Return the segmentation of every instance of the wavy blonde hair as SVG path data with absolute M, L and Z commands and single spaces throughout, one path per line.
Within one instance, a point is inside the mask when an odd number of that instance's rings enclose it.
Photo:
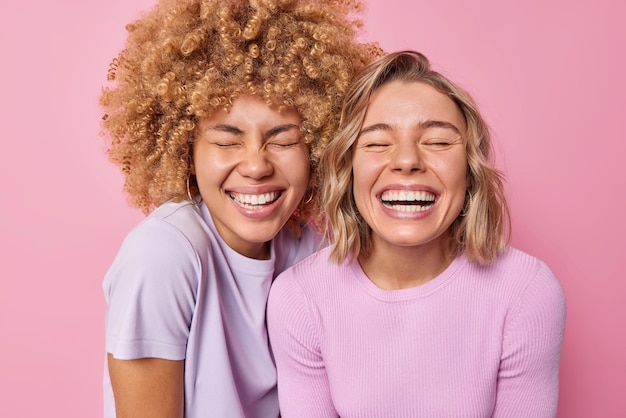
M 126 47 L 111 63 L 107 78 L 115 85 L 103 89 L 100 102 L 106 114 L 103 118 L 104 135 L 110 138 L 108 153 L 110 160 L 120 166 L 125 177 L 124 189 L 132 204 L 147 212 L 169 200 L 180 201 L 199 194 L 195 179 L 190 173 L 195 129 L 198 120 L 219 109 L 228 110 L 237 96 L 248 94 L 256 95 L 277 109 L 294 108 L 302 119 L 301 130 L 310 150 L 312 171 L 309 192 L 315 196 L 318 182 L 315 173 L 319 152 L 336 132 L 343 97 L 356 71 L 382 53 L 375 44 L 363 44 L 355 41 L 362 24 L 352 16 L 363 8 L 358 0 L 323 1 L 286 0 L 161 0 L 150 13 L 127 26 L 128 36 Z M 302 202 L 297 211 L 300 215 L 314 212 L 318 199 Z
M 352 159 L 352 148 L 360 133 L 370 99 L 374 91 L 382 85 L 392 81 L 415 82 L 426 83 L 451 99 L 458 107 L 465 119 L 467 130 L 465 134 L 469 184 L 468 193 L 463 211 L 450 226 L 452 256 L 464 249 L 470 260 L 483 264 L 491 264 L 505 248 L 509 239 L 510 219 L 503 188 L 503 176 L 493 164 L 491 142 L 489 130 L 470 95 L 464 90 L 431 68 L 429 61 L 424 55 L 414 51 L 403 51 L 390 54 L 365 67 L 357 77 L 346 95 L 338 135 L 326 148 L 320 160 L 320 172 L 324 173 L 321 186 L 321 197 L 328 222 L 326 229 L 333 241 L 331 260 L 341 262 L 350 255 L 353 260 L 360 255 L 367 256 L 372 252 L 371 229 L 360 215 L 353 196 Z

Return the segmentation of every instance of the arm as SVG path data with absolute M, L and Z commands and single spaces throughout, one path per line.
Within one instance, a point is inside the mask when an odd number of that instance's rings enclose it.
M 502 355 L 498 377 L 496 401 L 493 418 L 510 417 L 530 418 L 535 417 L 555 417 L 558 403 L 558 379 L 560 355 L 565 324 L 565 298 L 562 289 L 557 280 L 542 262 L 537 276 L 530 284 L 505 324 Z
M 129 235 L 108 272 L 103 285 L 106 302 L 106 345 L 108 369 L 111 384 L 106 401 L 109 405 L 115 405 L 116 417 L 182 417 L 184 398 L 184 362 L 190 323 L 193 315 L 198 273 L 193 250 L 183 236 L 170 226 L 160 222 L 150 221 Z
M 268 304 L 268 330 L 277 368 L 280 411 L 283 418 L 338 418 L 332 402 L 327 374 L 320 349 L 318 332 L 313 322 L 307 300 L 296 284 L 295 279 L 288 270 L 276 280 L 271 289 Z
M 162 418 L 182 418 L 184 409 L 184 361 L 174 361 L 152 358 L 147 358 L 132 360 L 117 360 L 109 352 L 107 362 L 115 400 L 115 405 L 117 418 L 141 418 L 145 417 Z

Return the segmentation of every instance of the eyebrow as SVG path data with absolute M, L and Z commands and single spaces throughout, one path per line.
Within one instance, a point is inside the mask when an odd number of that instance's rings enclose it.
M 372 125 L 362 128 L 360 132 L 359 131 L 359 136 L 370 132 L 379 131 L 391 130 L 392 129 L 390 125 L 382 123 Z
M 212 130 L 231 134 L 239 136 L 243 135 L 244 131 L 235 126 L 227 124 L 220 124 L 214 125 L 208 127 L 203 130 L 204 132 Z M 294 124 L 285 124 L 273 127 L 264 133 L 263 136 L 265 139 L 270 138 L 279 134 L 286 131 L 293 129 L 299 129 L 299 126 Z
M 433 128 L 440 128 L 449 129 L 454 131 L 461 136 L 461 132 L 454 124 L 444 121 L 430 120 L 425 122 L 419 125 L 424 129 Z
M 445 121 L 433 120 L 428 120 L 419 124 L 419 129 L 438 128 L 443 128 L 452 130 L 461 136 L 461 133 L 457 127 L 451 123 Z M 383 123 L 378 123 L 362 128 L 358 135 L 362 135 L 370 132 L 377 131 L 383 131 L 392 130 L 392 128 L 389 124 Z
M 295 129 L 299 130 L 299 126 L 294 124 L 285 124 L 283 125 L 279 125 L 272 128 L 265 132 L 264 137 L 266 138 L 270 138 L 279 134 L 290 130 Z
M 203 130 L 204 132 L 211 131 L 211 130 L 216 131 L 233 134 L 239 136 L 243 134 L 243 131 L 236 127 L 231 125 L 225 124 L 217 124 L 219 125 L 214 125 L 207 127 Z

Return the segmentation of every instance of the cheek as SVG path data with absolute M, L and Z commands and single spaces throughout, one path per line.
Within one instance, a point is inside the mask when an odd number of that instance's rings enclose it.
M 465 153 L 459 150 L 459 151 L 439 156 L 434 156 L 427 161 L 428 165 L 434 170 L 440 173 L 447 178 L 454 181 L 461 181 L 465 182 L 467 178 L 468 166 L 468 162 Z
M 215 158 L 208 157 L 204 154 L 194 158 L 194 165 L 197 177 L 207 176 L 205 175 L 210 174 L 215 175 L 216 172 L 219 171 L 219 167 L 224 165 L 219 163 Z
M 367 159 L 353 158 L 353 165 L 352 173 L 353 181 L 353 194 L 357 208 L 362 214 L 365 210 L 366 206 L 369 206 L 368 202 L 379 173 L 375 160 Z
M 288 153 L 277 158 L 274 163 L 277 168 L 286 176 L 290 183 L 299 186 L 303 186 L 306 188 L 308 185 L 310 174 L 310 167 L 309 154 L 307 149 L 298 152 Z
M 358 202 L 363 190 L 366 174 L 362 168 L 362 165 L 359 158 L 354 158 L 352 164 L 352 186 L 354 198 Z
M 199 152 L 195 152 L 193 160 L 194 173 L 199 184 L 219 184 L 224 181 L 235 165 L 232 159 L 226 159 L 216 153 L 211 153 L 200 148 Z
M 459 198 L 463 200 L 465 199 L 465 192 L 469 184 L 467 159 L 463 157 L 448 161 L 441 166 L 439 172 L 443 175 L 448 188 L 455 191 L 460 196 Z
M 390 165 L 389 156 L 382 153 L 362 153 L 356 152 L 352 160 L 353 176 L 354 180 L 359 182 L 361 184 L 366 184 L 373 185 L 381 175 Z

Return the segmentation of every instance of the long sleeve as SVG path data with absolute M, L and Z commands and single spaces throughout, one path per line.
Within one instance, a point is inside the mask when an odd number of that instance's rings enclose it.
M 471 263 L 461 254 L 437 277 L 425 284 L 413 288 L 388 290 L 378 288 L 364 273 L 357 262 L 331 266 L 327 261 L 328 250 L 324 250 L 285 271 L 277 280 L 270 291 L 268 325 L 278 371 L 278 390 L 282 416 L 312 418 L 447 417 L 516 418 L 555 417 L 558 398 L 558 372 L 565 317 L 565 299 L 559 283 L 543 262 L 512 248 L 489 267 Z
M 529 418 L 536 417 L 556 417 L 558 398 L 558 378 L 560 355 L 564 332 L 566 308 L 564 295 L 561 286 L 545 264 L 541 263 L 536 277 L 528 286 L 507 320 L 504 331 L 502 358 L 498 374 L 496 402 L 492 418 L 517 417 Z
M 292 275 L 292 271 L 288 271 L 277 279 L 270 292 L 267 315 L 269 334 L 278 371 L 278 394 L 282 418 L 314 418 L 337 417 L 331 398 L 327 374 L 321 353 L 318 335 L 310 307 Z

